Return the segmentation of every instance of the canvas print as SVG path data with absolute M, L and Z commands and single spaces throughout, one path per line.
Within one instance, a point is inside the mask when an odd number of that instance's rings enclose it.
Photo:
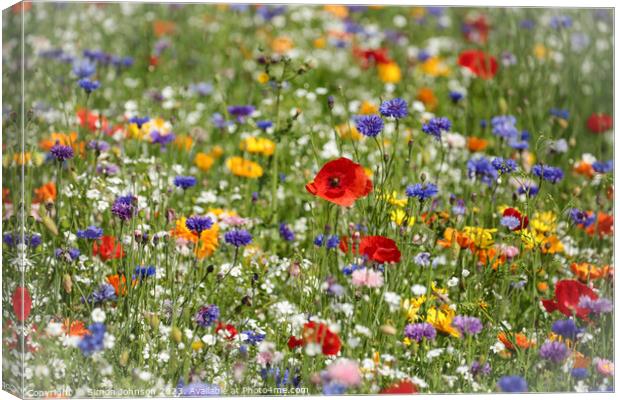
M 23 2 L 3 10 L 2 207 L 2 389 L 22 398 L 79 397 L 273 396 L 533 392 L 614 392 L 614 345 L 613 8 L 438 7 L 383 5 L 104 3 Z

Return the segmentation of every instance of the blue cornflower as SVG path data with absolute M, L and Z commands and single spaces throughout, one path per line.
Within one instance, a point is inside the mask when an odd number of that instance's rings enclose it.
M 431 56 L 431 54 L 427 51 L 423 49 L 419 51 L 417 57 L 418 61 L 423 62 L 424 62 L 430 58 Z
M 576 379 L 578 380 L 585 379 L 588 375 L 588 370 L 585 368 L 573 368 L 571 371 L 571 376 Z
M 520 23 L 520 27 L 524 29 L 530 30 L 534 28 L 536 22 L 530 19 L 523 19 Z
M 213 91 L 213 85 L 209 83 L 204 82 L 200 82 L 196 84 L 190 84 L 189 88 L 188 88 L 191 93 L 196 94 L 199 96 L 206 96 L 212 93 Z
M 587 296 L 581 296 L 579 300 L 578 307 L 586 309 L 591 313 L 597 314 L 608 313 L 613 312 L 613 302 L 608 299 L 604 298 L 599 298 L 595 300 Z
M 255 111 L 255 107 L 251 105 L 236 105 L 232 106 L 228 106 L 227 110 L 229 114 L 236 117 L 238 122 L 242 122 Z
M 256 122 L 256 126 L 260 129 L 264 131 L 273 126 L 273 125 L 272 121 L 268 120 L 262 120 Z
M 595 172 L 603 174 L 606 173 L 613 171 L 613 160 L 609 160 L 604 162 L 600 161 L 596 161 L 592 164 L 592 168 L 593 168 Z
M 346 275 L 351 275 L 353 271 L 354 271 L 363 267 L 356 264 L 351 264 L 344 267 L 343 268 L 342 272 Z
M 73 63 L 72 70 L 75 75 L 80 79 L 88 78 L 96 72 L 96 65 L 87 59 L 83 59 L 78 61 L 77 60 Z
M 100 153 L 104 152 L 110 149 L 110 145 L 106 142 L 102 140 L 92 140 L 90 141 L 89 141 L 86 147 L 91 150 L 94 150 Z
M 77 236 L 78 238 L 94 240 L 100 239 L 103 235 L 103 229 L 99 227 L 90 225 L 92 226 L 90 226 L 83 230 L 78 230 L 77 232 Z
M 528 387 L 527 383 L 523 377 L 519 376 L 504 376 L 498 380 L 498 384 L 497 384 L 501 391 L 506 392 L 528 392 Z
M 511 159 L 505 159 L 501 157 L 495 157 L 491 162 L 492 166 L 501 174 L 507 174 L 512 172 L 517 169 L 517 165 L 515 161 Z
M 74 149 L 70 146 L 61 145 L 58 140 L 56 143 L 50 150 L 50 153 L 54 158 L 60 162 L 70 159 L 74 158 Z
M 267 334 L 255 332 L 250 330 L 246 330 L 241 333 L 247 337 L 244 340 L 244 342 L 254 346 L 261 342 L 265 339 L 266 335 Z
M 223 129 L 233 124 L 232 121 L 227 121 L 222 114 L 218 113 L 214 113 L 211 118 L 212 122 L 216 128 Z
M 132 278 L 134 279 L 139 278 L 140 280 L 145 279 L 145 278 L 154 276 L 156 273 L 156 268 L 153 266 L 144 267 L 140 266 L 137 266 L 134 271 L 133 277 Z
M 436 336 L 436 331 L 432 324 L 425 323 L 420 323 L 410 324 L 406 325 L 404 331 L 404 335 L 408 338 L 417 342 L 419 342 L 425 339 L 429 340 L 434 340 Z
M 293 241 L 295 240 L 295 236 L 294 232 L 290 229 L 288 225 L 282 222 L 279 226 L 279 231 L 281 238 L 285 240 L 286 241 Z
M 41 236 L 37 234 L 29 234 L 24 234 L 25 244 L 31 248 L 35 248 L 39 246 L 42 242 Z M 18 234 L 4 233 L 3 236 L 3 242 L 9 246 L 12 247 L 22 242 L 22 236 Z
M 463 316 L 457 315 L 452 322 L 452 326 L 458 329 L 462 335 L 475 335 L 481 332 L 483 328 L 483 326 L 479 318 L 468 316 Z
M 452 208 L 452 212 L 456 215 L 464 215 L 466 212 L 466 208 L 465 203 L 463 199 L 457 199 L 456 202 Z
M 355 117 L 356 125 L 356 129 L 365 136 L 370 137 L 376 137 L 383 130 L 384 124 L 384 120 L 379 116 L 374 114 L 372 115 L 363 115 Z
M 392 117 L 396 119 L 405 118 L 408 114 L 408 105 L 406 101 L 400 98 L 395 98 L 390 100 L 384 101 L 380 106 L 379 110 L 382 116 L 387 117 Z
M 162 134 L 157 130 L 153 130 L 150 132 L 151 142 L 153 144 L 159 144 L 161 150 L 165 150 L 166 145 L 170 143 L 174 140 L 176 136 L 172 133 Z
M 501 218 L 500 223 L 501 225 L 506 227 L 510 229 L 510 230 L 514 230 L 515 229 L 521 225 L 521 223 L 519 219 L 513 216 L 505 216 Z
M 482 364 L 477 361 L 473 361 L 470 367 L 470 371 L 473 376 L 480 375 L 486 375 L 490 374 L 491 370 L 491 367 L 489 363 Z
M 564 174 L 561 168 L 538 164 L 533 166 L 532 171 L 534 175 L 541 178 L 554 184 L 558 182 L 564 178 Z
M 78 346 L 82 352 L 85 356 L 89 356 L 95 352 L 103 350 L 104 346 L 104 339 L 106 328 L 104 324 L 100 323 L 93 323 L 88 328 L 89 334 L 84 335 L 78 344 Z
M 185 226 L 191 231 L 195 232 L 199 235 L 204 231 L 209 229 L 213 226 L 213 221 L 210 217 L 206 216 L 192 216 L 186 219 Z
M 435 117 L 430 119 L 430 121 L 422 126 L 422 131 L 425 133 L 434 137 L 440 141 L 442 132 L 449 132 L 452 126 L 451 122 L 448 118 L 444 117 Z
M 334 249 L 338 247 L 340 242 L 339 236 L 337 235 L 331 235 L 328 239 L 326 244 L 326 248 L 329 249 Z
M 74 261 L 79 257 L 81 253 L 80 252 L 78 248 L 62 249 L 59 248 L 55 250 L 55 254 L 56 258 L 63 259 L 69 262 Z
M 521 195 L 522 194 L 526 195 L 528 197 L 534 197 L 538 194 L 539 190 L 539 187 L 535 185 L 531 184 L 523 184 L 517 189 L 517 193 Z
M 572 26 L 572 18 L 569 16 L 565 15 L 561 15 L 559 16 L 555 16 L 551 18 L 550 22 L 550 26 L 555 29 L 568 28 Z
M 495 135 L 508 140 L 518 138 L 519 132 L 515 125 L 516 125 L 516 118 L 511 115 L 503 115 L 499 116 L 496 116 L 491 119 L 492 133 Z
M 566 120 L 569 118 L 569 111 L 564 109 L 551 108 L 549 111 L 550 115 L 559 118 Z
M 487 158 L 483 157 L 479 157 L 470 159 L 467 163 L 468 175 L 470 178 L 474 178 L 479 180 L 483 183 L 485 183 L 490 186 L 497 180 L 498 175 L 497 171 L 492 164 Z
M 195 177 L 193 176 L 176 176 L 174 179 L 174 185 L 184 190 L 185 190 L 192 187 L 196 185 L 197 181 Z
M 118 196 L 111 208 L 112 214 L 116 216 L 123 221 L 127 221 L 131 219 L 136 212 L 136 208 L 135 204 L 137 200 L 133 195 Z
M 93 81 L 87 78 L 83 78 L 78 81 L 78 85 L 88 94 L 92 93 L 92 92 L 100 87 L 100 85 L 99 81 Z
M 421 202 L 437 195 L 439 191 L 436 185 L 432 183 L 418 183 L 416 184 L 407 186 L 406 191 L 406 195 L 409 197 L 416 197 Z
M 89 303 L 93 303 L 97 304 L 102 303 L 109 300 L 116 300 L 116 295 L 114 287 L 108 283 L 104 283 L 88 297 L 88 299 L 82 300 Z
M 431 254 L 427 252 L 419 252 L 414 258 L 414 263 L 417 265 L 425 267 L 430 265 L 431 263 Z
M 130 123 L 134 123 L 137 125 L 138 129 L 141 129 L 143 124 L 147 123 L 150 119 L 151 118 L 147 116 L 143 117 L 134 116 L 127 121 Z
M 251 243 L 252 239 L 252 235 L 246 230 L 233 230 L 226 232 L 225 237 L 226 243 L 230 244 L 236 247 L 246 246 Z
M 569 215 L 573 221 L 577 225 L 583 225 L 584 228 L 586 228 L 594 223 L 596 218 L 594 214 L 590 214 L 585 211 L 582 211 L 576 208 L 569 209 Z
M 461 92 L 457 91 L 451 91 L 449 94 L 449 96 L 452 102 L 454 103 L 458 103 L 464 96 Z
M 214 322 L 218 320 L 220 315 L 220 310 L 218 306 L 212 304 L 207 306 L 202 306 L 196 314 L 194 319 L 197 324 L 202 327 L 207 327 L 211 326 Z
M 324 240 L 324 235 L 322 234 L 318 234 L 315 238 L 313 242 L 315 246 L 319 247 L 323 246 Z
M 551 328 L 553 332 L 561 336 L 566 339 L 574 340 L 578 334 L 584 332 L 584 328 L 578 328 L 575 323 L 573 319 L 561 319 L 563 320 L 558 320 L 553 323 Z

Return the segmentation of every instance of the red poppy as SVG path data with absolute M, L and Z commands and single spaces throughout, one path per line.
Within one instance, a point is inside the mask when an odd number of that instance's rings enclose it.
M 487 40 L 490 27 L 486 20 L 486 16 L 482 15 L 477 18 L 472 20 L 472 19 L 466 21 L 463 26 L 463 35 L 467 41 L 481 44 L 485 44 Z
M 394 240 L 381 236 L 366 236 L 361 239 L 359 247 L 359 252 L 372 260 L 382 264 L 384 263 L 399 262 L 401 257 L 401 254 Z
M 124 252 L 121 243 L 116 243 L 114 236 L 103 236 L 98 244 L 97 240 L 93 244 L 93 255 L 98 255 L 102 261 L 106 261 L 109 259 L 116 259 L 124 257 Z
M 360 60 L 363 68 L 367 68 L 374 64 L 386 64 L 392 61 L 388 55 L 388 50 L 384 48 L 372 49 L 363 49 L 356 47 L 353 50 L 353 55 Z
M 507 217 L 509 216 L 517 218 L 520 222 L 519 225 L 512 229 L 512 231 L 519 231 L 528 227 L 529 223 L 529 221 L 528 217 L 521 214 L 517 209 L 511 208 L 506 208 L 503 213 L 503 217 Z
M 231 324 L 223 324 L 222 322 L 218 322 L 218 324 L 215 331 L 216 334 L 220 334 L 220 331 L 223 331 L 222 334 L 226 340 L 231 341 L 237 336 L 238 332 L 235 327 Z
M 613 120 L 611 116 L 603 113 L 593 113 L 588 119 L 586 124 L 588 129 L 593 133 L 602 133 L 607 131 L 611 129 L 613 125 Z
M 330 330 L 326 324 L 322 323 L 317 323 L 312 321 L 305 323 L 302 332 L 302 337 L 301 339 L 291 336 L 288 341 L 288 348 L 293 349 L 302 345 L 306 345 L 310 343 L 316 343 L 321 344 L 322 352 L 325 355 L 337 355 L 341 348 L 341 342 L 339 336 Z
M 477 76 L 484 79 L 489 79 L 494 77 L 498 68 L 497 60 L 492 56 L 485 53 L 479 50 L 465 50 L 459 55 L 458 64 L 463 67 L 469 70 Z
M 19 286 L 15 290 L 12 296 L 12 303 L 13 309 L 18 321 L 25 321 L 28 317 L 31 311 L 32 301 L 31 297 L 27 288 Z
M 408 379 L 405 379 L 398 382 L 392 384 L 386 388 L 380 391 L 380 394 L 411 394 L 418 393 L 417 386 L 412 382 Z
M 77 116 L 79 124 L 83 127 L 87 128 L 93 132 L 97 132 L 100 126 L 102 131 L 107 132 L 108 128 L 108 122 L 106 118 L 95 113 L 93 113 L 86 109 L 82 108 L 77 110 Z
M 555 298 L 553 299 L 542 300 L 543 305 L 549 314 L 557 310 L 568 317 L 575 315 L 579 318 L 584 320 L 588 320 L 589 310 L 578 306 L 581 297 L 586 296 L 594 300 L 598 299 L 597 294 L 587 286 L 575 280 L 561 280 L 556 283 L 555 290 Z
M 306 185 L 306 190 L 310 193 L 314 195 L 336 204 L 347 207 L 352 205 L 358 198 L 367 196 L 372 191 L 373 187 L 372 182 L 365 172 L 362 166 L 346 158 L 340 158 L 328 162 L 324 165 L 315 177 L 314 180 Z

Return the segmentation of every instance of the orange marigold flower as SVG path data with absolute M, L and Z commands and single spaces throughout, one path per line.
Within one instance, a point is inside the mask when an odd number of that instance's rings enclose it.
M 488 141 L 484 139 L 471 136 L 473 137 L 468 137 L 467 142 L 467 146 L 469 151 L 473 152 L 477 152 L 482 151 L 488 146 Z
M 57 194 L 57 190 L 55 185 L 52 181 L 48 183 L 43 185 L 35 190 L 35 194 L 34 203 L 41 203 L 54 202 L 56 198 Z

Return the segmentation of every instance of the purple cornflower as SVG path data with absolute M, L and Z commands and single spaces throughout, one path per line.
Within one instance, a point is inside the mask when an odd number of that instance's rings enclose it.
M 408 114 L 408 105 L 406 101 L 400 98 L 395 98 L 395 99 L 384 101 L 380 106 L 379 110 L 382 116 L 387 117 L 392 117 L 396 119 L 405 118 Z
M 196 94 L 200 96 L 206 96 L 212 93 L 213 91 L 213 85 L 209 83 L 204 82 L 200 82 L 196 84 L 190 84 L 189 89 L 190 93 Z
M 546 340 L 540 348 L 539 353 L 540 357 L 546 359 L 555 363 L 560 363 L 564 361 L 569 355 L 569 351 L 566 345 L 562 342 L 558 341 Z
M 96 65 L 87 59 L 83 59 L 78 61 L 74 61 L 72 68 L 72 72 L 80 79 L 88 78 L 96 72 Z
M 578 307 L 586 309 L 591 313 L 595 314 L 610 313 L 613 311 L 613 302 L 609 300 L 604 298 L 600 298 L 595 300 L 587 296 L 581 296 L 579 300 Z
M 196 185 L 197 179 L 193 176 L 176 176 L 174 179 L 174 185 L 179 188 L 185 190 L 192 187 Z
M 438 189 L 436 185 L 432 183 L 418 183 L 416 184 L 407 186 L 406 191 L 406 195 L 409 197 L 416 197 L 421 202 L 437 195 Z
M 228 231 L 225 235 L 225 239 L 226 243 L 230 244 L 236 247 L 246 246 L 251 243 L 252 239 L 252 235 L 246 230 L 234 230 Z
M 501 174 L 507 174 L 512 172 L 517 169 L 517 165 L 515 161 L 511 159 L 505 159 L 501 157 L 495 157 L 491 162 L 492 166 Z
M 255 111 L 255 107 L 251 105 L 236 105 L 232 106 L 228 106 L 227 110 L 229 114 L 236 117 L 238 122 L 242 122 Z
M 93 81 L 87 78 L 83 78 L 78 81 L 78 85 L 88 94 L 92 93 L 92 92 L 100 87 L 100 85 L 99 81 Z
M 470 372 L 473 376 L 480 375 L 486 375 L 490 374 L 491 370 L 490 364 L 488 362 L 484 364 L 482 364 L 477 361 L 473 361 L 470 367 Z
M 60 162 L 70 159 L 74 158 L 74 149 L 70 146 L 61 145 L 58 140 L 56 143 L 50 150 L 50 153 L 54 158 Z
M 279 231 L 281 238 L 285 240 L 290 242 L 295 240 L 295 236 L 294 232 L 290 229 L 288 225 L 282 222 L 279 226 Z
M 422 131 L 427 134 L 436 138 L 434 139 L 440 140 L 442 132 L 449 132 L 452 126 L 451 122 L 448 118 L 444 117 L 435 117 L 430 119 L 430 121 L 422 126 Z
M 123 221 L 127 221 L 131 219 L 136 212 L 136 208 L 135 204 L 137 200 L 133 195 L 118 196 L 111 208 L 112 214 L 116 216 Z
M 106 142 L 101 140 L 92 140 L 87 144 L 87 148 L 91 150 L 94 150 L 100 153 L 104 152 L 110 149 L 110 145 Z
M 55 254 L 56 258 L 65 260 L 68 262 L 75 261 L 81 254 L 78 248 L 62 249 L 59 248 L 55 250 Z
M 519 376 L 513 376 L 504 376 L 499 379 L 497 385 L 502 392 L 528 392 L 528 387 L 527 383 L 523 377 Z
M 212 122 L 216 128 L 223 129 L 227 127 L 228 126 L 234 124 L 230 121 L 228 121 L 219 113 L 214 113 L 212 116 Z
M 214 322 L 218 320 L 220 313 L 219 307 L 213 304 L 206 306 L 202 306 L 196 314 L 194 318 L 196 323 L 200 326 L 205 328 L 211 326 Z
M 97 173 L 103 174 L 109 176 L 115 175 L 119 172 L 119 168 L 118 166 L 114 164 L 105 163 L 103 164 L 99 164 L 96 169 Z
M 517 218 L 513 216 L 505 216 L 501 218 L 500 223 L 501 225 L 506 227 L 512 230 L 520 226 L 521 224 L 520 220 Z
M 103 235 L 103 229 L 99 227 L 90 225 L 92 226 L 90 226 L 83 230 L 78 230 L 77 232 L 77 236 L 78 238 L 94 240 L 100 239 Z
M 155 144 L 159 144 L 161 149 L 165 149 L 166 145 L 170 143 L 175 140 L 175 136 L 173 133 L 169 133 L 164 135 L 162 135 L 159 131 L 155 130 L 151 131 L 150 135 L 151 139 L 151 143 Z
M 272 121 L 266 120 L 256 121 L 256 126 L 260 129 L 264 131 L 273 126 L 273 125 Z
M 551 328 L 553 332 L 561 336 L 566 339 L 574 340 L 576 336 L 585 330 L 582 328 L 578 328 L 575 323 L 573 319 L 561 319 L 563 320 L 558 320 L 553 323 Z
M 384 120 L 379 116 L 374 114 L 372 115 L 362 115 L 355 118 L 356 125 L 356 129 L 365 136 L 370 137 L 376 137 L 383 130 L 384 124 Z
M 464 316 L 460 316 L 460 315 L 455 317 L 452 323 L 453 326 L 460 331 L 462 335 L 475 335 L 481 332 L 483 328 L 481 321 L 477 317 Z
M 404 335 L 408 338 L 417 342 L 421 342 L 424 338 L 430 341 L 436 337 L 436 330 L 431 324 L 424 322 L 425 323 L 406 324 L 404 331 Z
M 130 123 L 134 123 L 137 125 L 138 129 L 141 129 L 143 124 L 147 123 L 150 119 L 151 118 L 147 116 L 143 117 L 134 116 L 127 121 Z
M 206 216 L 192 216 L 186 219 L 185 225 L 188 229 L 193 232 L 199 235 L 204 231 L 209 229 L 213 226 L 213 221 L 210 217 Z
M 490 187 L 497 179 L 498 175 L 497 171 L 493 166 L 491 162 L 485 157 L 471 158 L 467 163 L 468 175 L 471 178 L 475 178 L 486 184 Z
M 515 125 L 516 125 L 516 118 L 511 115 L 504 115 L 500 116 L 496 116 L 491 119 L 492 131 L 493 134 L 502 138 L 509 140 L 514 140 L 519 134 L 519 132 Z
M 534 175 L 541 178 L 554 184 L 558 182 L 563 179 L 564 175 L 563 171 L 559 168 L 546 165 L 537 164 L 533 166 L 532 171 Z
M 431 263 L 430 257 L 431 257 L 430 253 L 426 252 L 420 252 L 414 257 L 414 261 L 416 265 L 425 267 L 430 265 Z

